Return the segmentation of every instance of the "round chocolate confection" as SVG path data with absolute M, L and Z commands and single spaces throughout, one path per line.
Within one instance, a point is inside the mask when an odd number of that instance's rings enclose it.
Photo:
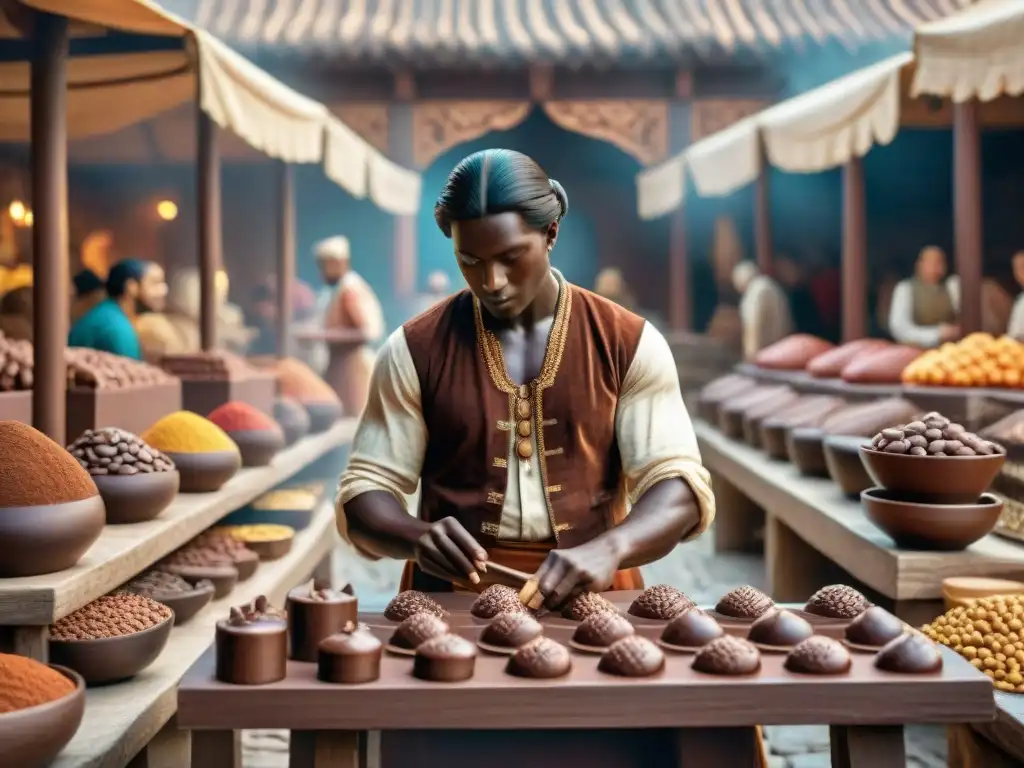
M 325 682 L 343 684 L 361 684 L 375 681 L 379 678 L 382 649 L 382 644 L 372 633 L 361 627 L 355 626 L 350 623 L 343 632 L 329 636 L 320 642 L 318 650 L 318 679 Z
M 507 663 L 506 672 L 514 676 L 541 679 L 550 679 L 565 676 L 571 669 L 572 665 L 570 652 L 564 646 L 549 638 L 541 637 L 525 646 L 519 648 Z
M 614 642 L 602 655 L 598 664 L 599 671 L 623 677 L 646 677 L 654 675 L 662 671 L 665 665 L 665 656 L 661 649 L 653 642 L 639 635 L 633 635 Z
M 879 652 L 875 659 L 875 665 L 878 669 L 899 674 L 919 674 L 939 671 L 943 665 L 941 654 L 938 649 L 929 639 L 918 633 L 906 633 L 885 645 Z
M 850 643 L 870 647 L 881 647 L 901 636 L 905 631 L 904 623 L 898 618 L 880 606 L 872 606 L 862 613 L 848 625 L 845 631 L 845 639 Z
M 400 593 L 389 602 L 383 613 L 386 619 L 396 622 L 401 622 L 418 613 L 430 613 L 442 618 L 447 618 L 447 612 L 435 600 L 424 593 L 414 590 L 408 590 Z
M 543 626 L 529 613 L 516 612 L 498 614 L 483 631 L 479 638 L 481 643 L 501 648 L 518 648 L 539 638 L 543 632 Z
M 811 637 L 814 633 L 810 623 L 789 611 L 776 608 L 764 614 L 751 625 L 748 634 L 748 639 L 752 642 L 766 646 L 784 647 L 795 646 Z
M 761 591 L 749 585 L 745 585 L 731 591 L 721 598 L 715 609 L 720 614 L 735 618 L 751 620 L 758 618 L 775 606 L 774 601 Z
M 805 607 L 805 611 L 818 616 L 837 619 L 851 619 L 863 613 L 871 604 L 860 592 L 846 585 L 830 585 L 820 589 L 811 596 Z
M 642 618 L 657 620 L 670 620 L 678 616 L 695 604 L 681 591 L 672 586 L 662 584 L 645 589 L 633 602 L 628 609 L 629 614 Z
M 758 648 L 747 640 L 726 635 L 710 642 L 698 651 L 692 664 L 694 670 L 712 675 L 735 676 L 752 674 L 760 670 L 761 658 Z
M 699 648 L 724 635 L 724 630 L 716 620 L 699 609 L 694 608 L 685 612 L 668 623 L 664 629 L 660 638 L 662 643 L 681 648 Z
M 801 642 L 789 652 L 784 663 L 785 669 L 791 672 L 815 675 L 836 675 L 848 672 L 853 664 L 849 651 L 839 642 L 831 638 L 822 636 L 813 636 Z
M 568 601 L 562 610 L 562 617 L 575 621 L 582 621 L 588 617 L 597 613 L 607 612 L 618 613 L 614 605 L 598 593 L 590 592 L 581 592 Z
M 413 667 L 413 675 L 421 679 L 438 682 L 457 682 L 466 680 L 473 677 L 477 652 L 474 644 L 457 635 L 447 634 L 426 641 L 417 647 Z
M 397 628 L 389 640 L 389 644 L 397 648 L 413 650 L 425 641 L 449 633 L 448 624 L 437 615 L 430 613 L 418 613 L 404 620 Z
M 635 628 L 626 618 L 617 613 L 603 612 L 588 617 L 582 621 L 576 629 L 571 640 L 577 645 L 595 648 L 607 648 L 617 641 L 635 634 Z
M 473 603 L 470 609 L 471 615 L 483 619 L 490 619 L 502 613 L 526 612 L 526 608 L 519 599 L 519 592 L 507 586 L 499 584 L 494 584 L 483 590 Z

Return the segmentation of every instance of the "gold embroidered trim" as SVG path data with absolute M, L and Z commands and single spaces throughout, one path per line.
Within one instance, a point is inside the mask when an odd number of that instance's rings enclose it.
M 484 522 L 481 526 L 481 533 L 485 535 L 497 536 L 501 527 L 497 524 Z
M 557 534 L 563 532 L 572 530 L 573 528 L 572 524 L 568 523 L 562 523 L 555 526 L 553 530 L 557 538 Z
M 545 489 L 547 493 L 554 493 L 561 492 L 562 488 L 560 484 L 549 486 Z
M 557 425 L 557 419 L 548 419 L 541 422 L 542 426 L 546 427 L 551 426 Z
M 492 504 L 497 504 L 499 505 L 503 503 L 504 494 L 492 491 L 489 491 L 487 495 L 487 503 Z
M 499 420 L 496 425 L 497 429 L 504 431 L 510 431 L 513 425 L 511 421 Z
M 547 457 L 559 455 L 563 454 L 565 448 L 559 447 L 560 448 L 551 449 L 544 452 L 544 456 Z
M 508 464 L 506 458 L 496 457 L 493 461 L 493 467 L 500 468 L 507 468 Z

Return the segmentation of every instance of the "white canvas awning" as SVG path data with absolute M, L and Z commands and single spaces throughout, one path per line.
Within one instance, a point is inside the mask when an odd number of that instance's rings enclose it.
M 913 95 L 926 94 L 951 98 L 955 103 L 975 98 L 986 102 L 1002 95 L 1016 96 L 1024 93 L 1024 0 L 983 0 L 976 5 L 956 15 L 920 26 L 915 33 L 917 68 L 912 88 Z
M 654 219 L 666 214 L 682 205 L 685 192 L 685 164 L 681 153 L 656 166 L 642 171 L 637 177 L 637 197 L 639 214 L 642 219 Z
M 698 194 L 707 197 L 724 196 L 754 181 L 759 173 L 759 136 L 756 115 L 741 120 L 726 128 L 695 143 L 684 152 L 685 161 Z

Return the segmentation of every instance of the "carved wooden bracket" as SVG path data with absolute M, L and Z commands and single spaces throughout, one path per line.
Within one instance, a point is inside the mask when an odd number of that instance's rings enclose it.
M 764 100 L 752 99 L 705 99 L 692 102 L 691 125 L 691 141 L 697 141 L 725 129 L 733 124 L 766 108 L 771 103 Z
M 388 103 L 346 103 L 335 105 L 331 110 L 339 119 L 363 138 L 372 146 L 382 152 L 387 153 L 389 141 L 389 118 Z
M 668 102 L 663 100 L 567 100 L 544 102 L 543 108 L 550 119 L 564 129 L 611 143 L 639 161 L 643 165 L 650 165 L 662 161 L 667 157 L 669 144 Z
M 448 149 L 494 131 L 506 131 L 520 124 L 527 116 L 533 107 L 529 102 L 513 101 L 428 101 L 415 104 L 413 108 L 413 157 L 417 168 L 425 168 Z

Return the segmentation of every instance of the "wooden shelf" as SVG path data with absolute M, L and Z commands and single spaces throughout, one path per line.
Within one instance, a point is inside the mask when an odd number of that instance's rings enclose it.
M 866 519 L 859 503 L 845 498 L 831 480 L 803 476 L 790 464 L 769 459 L 762 452 L 726 437 L 707 423 L 697 420 L 695 427 L 704 464 L 713 473 L 721 476 L 813 548 L 869 587 L 894 600 L 933 600 L 941 597 L 941 583 L 944 578 L 954 576 L 1019 576 L 1024 569 L 1024 546 L 993 535 L 987 536 L 962 552 L 924 552 L 897 549 L 891 539 Z
M 336 538 L 333 504 L 324 503 L 308 528 L 296 534 L 293 548 L 287 556 L 279 560 L 261 564 L 254 576 L 238 585 L 228 597 L 211 603 L 189 622 L 173 629 L 167 647 L 155 663 L 136 678 L 124 683 L 92 689 L 87 692 L 85 717 L 77 734 L 53 764 L 51 768 L 121 768 L 151 741 L 176 712 L 178 683 L 185 673 L 213 642 L 216 622 L 227 615 L 230 607 L 248 602 L 260 595 L 266 595 L 274 605 L 283 607 L 287 592 L 310 577 L 319 561 L 332 551 Z
M 209 494 L 181 494 L 157 520 L 133 525 L 105 527 L 100 537 L 76 566 L 61 572 L 36 577 L 0 579 L 0 626 L 45 626 L 116 588 L 226 516 L 286 480 L 330 451 L 351 440 L 357 420 L 347 419 L 338 423 L 326 432 L 308 437 L 278 455 L 269 467 L 243 469 L 218 492 Z

